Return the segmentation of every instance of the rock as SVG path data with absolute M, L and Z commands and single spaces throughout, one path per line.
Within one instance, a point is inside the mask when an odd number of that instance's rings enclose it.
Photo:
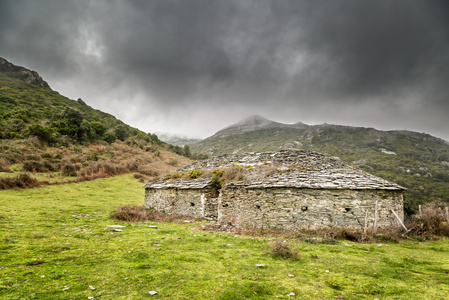
M 290 274 L 288 274 L 288 277 L 294 277 L 294 275 Z
M 124 228 L 127 226 L 117 225 L 107 225 L 105 229 L 104 230 L 108 229 L 109 228 Z
M 289 295 L 288 293 L 288 296 L 295 296 L 295 295 L 292 291 Z
M 93 300 L 95 298 L 91 296 L 88 297 L 89 300 Z
M 149 294 L 152 295 L 152 296 L 157 294 L 157 292 L 155 291 L 149 291 Z
M 265 264 L 256 264 L 255 267 L 262 268 L 266 267 L 265 266 Z
M 95 288 L 91 285 L 89 285 L 89 287 L 91 290 L 95 290 Z

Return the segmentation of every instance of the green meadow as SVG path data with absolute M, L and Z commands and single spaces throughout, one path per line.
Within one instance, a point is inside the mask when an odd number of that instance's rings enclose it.
M 142 185 L 129 174 L 75 184 L 56 185 L 24 190 L 0 190 L 0 299 L 279 299 L 449 299 L 449 240 L 419 242 L 414 240 L 397 243 L 369 244 L 340 241 L 336 244 L 312 244 L 294 240 L 288 241 L 301 255 L 299 260 L 279 259 L 270 255 L 268 249 L 274 238 L 246 236 L 197 230 L 203 223 L 129 223 L 112 220 L 108 215 L 119 205 L 137 205 L 143 203 L 144 193 Z M 122 225 L 121 231 L 115 231 L 106 225 Z M 156 291 L 157 295 L 150 295 L 149 291 Z M 265 267 L 255 267 L 261 263 Z

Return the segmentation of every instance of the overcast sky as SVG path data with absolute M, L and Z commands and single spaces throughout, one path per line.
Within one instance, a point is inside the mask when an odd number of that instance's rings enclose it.
M 146 132 L 167 132 L 195 137 L 207 137 L 222 128 L 251 115 L 258 114 L 278 122 L 315 124 L 326 123 L 370 127 L 384 130 L 404 129 L 427 133 L 449 140 L 449 1 L 411 0 L 296 0 L 140 0 L 0 0 L 0 56 L 15 64 L 38 71 L 53 89 L 72 99 L 81 98 L 92 107 L 108 112 L 127 123 Z

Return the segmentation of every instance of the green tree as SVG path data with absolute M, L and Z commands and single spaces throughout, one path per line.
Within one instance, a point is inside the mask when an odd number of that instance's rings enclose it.
M 125 141 L 129 135 L 128 134 L 126 127 L 124 125 L 120 125 L 116 127 L 114 131 L 115 133 L 116 138 L 122 141 Z
M 103 134 L 102 139 L 110 144 L 115 142 L 116 141 L 116 137 L 114 133 L 112 132 L 107 132 Z
M 98 122 L 90 122 L 89 125 L 94 139 L 95 138 L 99 138 L 103 136 L 106 132 L 107 131 L 107 127 L 102 124 Z
M 191 158 L 189 157 L 191 157 L 191 153 L 190 148 L 188 145 L 184 145 L 184 149 L 183 147 L 184 152 L 184 156 Z
M 34 136 L 38 137 L 40 141 L 48 143 L 52 143 L 54 140 L 54 131 L 52 128 L 44 127 L 38 124 L 33 124 L 28 126 L 27 130 L 28 132 L 28 136 Z

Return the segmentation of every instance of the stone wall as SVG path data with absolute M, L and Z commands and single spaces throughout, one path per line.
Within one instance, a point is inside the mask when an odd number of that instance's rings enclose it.
M 373 227 L 375 216 L 376 199 L 378 204 L 378 212 L 377 227 L 394 226 L 399 226 L 398 221 L 392 213 L 391 208 L 403 219 L 403 200 L 402 191 L 372 190 L 338 190 L 283 188 L 255 189 L 234 188 L 226 188 L 218 199 L 218 221 L 225 223 L 230 222 L 240 227 L 253 227 L 274 228 L 292 230 L 299 228 L 306 228 L 313 229 L 330 226 L 362 229 L 365 225 L 365 216 L 367 211 L 367 223 L 369 229 Z
M 145 189 L 145 208 L 153 208 L 157 210 L 171 214 L 175 214 L 189 216 L 206 219 L 207 220 L 217 220 L 217 203 L 218 191 L 211 188 L 197 189 L 179 189 L 174 188 L 170 189 Z
M 275 228 L 289 230 L 301 228 L 312 229 L 331 226 L 358 229 L 363 229 L 365 225 L 365 215 L 368 228 L 373 228 L 375 217 L 376 200 L 377 202 L 377 227 L 400 226 L 390 209 L 394 209 L 402 220 L 403 218 L 403 200 L 402 191 L 382 190 L 362 190 L 279 188 L 259 188 L 253 189 L 241 187 L 223 189 L 220 194 L 211 187 L 202 189 L 146 189 L 145 200 L 145 208 L 151 208 L 171 214 L 172 213 L 206 219 L 210 221 L 215 220 L 221 223 L 226 223 L 230 222 L 239 227 Z

